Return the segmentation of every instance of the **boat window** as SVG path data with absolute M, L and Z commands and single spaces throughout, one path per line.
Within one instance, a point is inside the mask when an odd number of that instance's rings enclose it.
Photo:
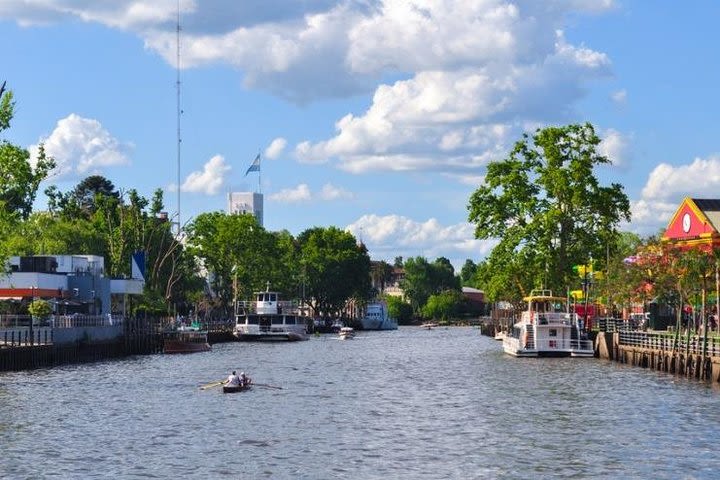
M 283 318 L 278 316 L 276 317 L 272 317 L 272 324 L 281 324 L 283 323 L 282 319 Z
M 259 324 L 259 317 L 253 316 L 249 317 L 247 324 L 254 324 L 256 325 Z
M 295 321 L 295 317 L 289 316 L 290 317 L 285 317 L 285 323 L 290 325 L 294 325 L 296 323 Z
M 263 295 L 262 293 L 257 295 L 257 300 L 258 302 L 262 302 L 263 300 Z
M 269 301 L 274 302 L 276 301 L 276 295 L 275 293 L 271 293 L 270 295 L 269 293 Z
M 555 329 L 549 329 L 549 336 L 552 337 L 556 337 L 557 335 L 557 330 Z

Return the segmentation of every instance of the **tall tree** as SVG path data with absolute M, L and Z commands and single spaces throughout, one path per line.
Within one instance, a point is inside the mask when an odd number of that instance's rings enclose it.
M 477 265 L 470 259 L 466 259 L 466 260 L 461 269 L 460 276 L 463 286 L 474 286 L 473 283 L 474 278 L 477 271 Z
M 40 144 L 37 157 L 32 165 L 29 151 L 4 140 L 0 143 L 0 204 L 9 213 L 18 215 L 22 219 L 29 218 L 40 182 L 44 180 L 55 166 L 54 158 L 46 156 L 44 145 Z M 8 90 L 3 92 L 0 96 L 0 132 L 9 128 L 14 112 L 13 92 Z
M 620 220 L 630 220 L 629 201 L 620 184 L 601 185 L 594 172 L 597 166 L 611 162 L 596 151 L 600 141 L 592 125 L 586 124 L 538 129 L 532 137 L 526 134 L 517 142 L 507 158 L 489 164 L 484 183 L 471 196 L 469 202 L 469 220 L 475 224 L 475 236 L 480 239 L 499 238 L 496 248 L 501 255 L 490 254 L 493 270 L 504 270 L 507 265 L 520 264 L 518 259 L 523 257 L 526 278 L 531 277 L 520 290 L 542 285 L 562 292 L 574 282 L 572 265 L 587 263 L 590 258 L 603 258 L 608 244 L 616 242 L 617 228 Z M 515 290 L 512 281 L 522 281 L 512 274 L 508 278 L 507 290 Z
M 226 214 L 222 212 L 212 212 L 198 215 L 186 228 L 188 247 L 191 253 L 201 260 L 203 266 L 207 271 L 211 287 L 226 308 L 231 304 L 237 287 L 237 299 L 246 299 L 255 291 L 264 290 L 268 281 L 274 289 L 286 293 L 278 288 L 284 285 L 287 270 L 282 267 L 283 255 L 278 246 L 278 239 L 271 233 L 266 231 L 252 214 Z
M 375 261 L 371 262 L 371 278 L 379 293 L 383 293 L 388 282 L 392 279 L 393 267 L 382 259 L 381 261 Z
M 305 277 L 307 301 L 316 314 L 326 314 L 335 315 L 342 311 L 348 301 L 352 298 L 364 300 L 370 295 L 370 260 L 365 246 L 358 243 L 351 233 L 332 227 L 316 227 L 304 231 L 297 237 L 300 248 L 300 265 Z

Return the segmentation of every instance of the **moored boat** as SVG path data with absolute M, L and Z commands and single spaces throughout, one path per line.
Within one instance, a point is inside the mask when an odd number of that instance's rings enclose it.
M 211 346 L 208 342 L 208 332 L 202 329 L 197 325 L 187 327 L 183 326 L 163 332 L 163 353 L 170 354 L 203 352 L 211 350 Z
M 394 330 L 398 328 L 397 321 L 389 315 L 387 304 L 383 301 L 376 301 L 368 304 L 365 310 L 365 314 L 359 319 L 363 330 Z
M 494 339 L 499 341 L 503 341 L 507 334 L 504 330 L 500 330 L 496 332 L 494 336 Z
M 421 324 L 420 327 L 425 329 L 430 330 L 438 327 L 439 325 L 436 323 L 423 323 L 425 324 Z
M 307 340 L 306 317 L 301 316 L 297 304 L 290 302 L 280 302 L 279 293 L 270 291 L 268 283 L 265 291 L 255 293 L 255 302 L 239 302 L 236 307 L 235 324 L 232 334 L 240 341 L 288 341 Z
M 542 356 L 558 356 L 589 357 L 595 355 L 592 341 L 588 339 L 577 314 L 567 311 L 567 299 L 563 297 L 555 297 L 550 290 L 533 290 L 530 295 L 524 299 L 527 303 L 527 309 L 522 312 L 520 319 L 513 327 L 512 331 L 507 333 L 503 341 L 503 348 L 505 353 L 515 356 L 537 357 Z

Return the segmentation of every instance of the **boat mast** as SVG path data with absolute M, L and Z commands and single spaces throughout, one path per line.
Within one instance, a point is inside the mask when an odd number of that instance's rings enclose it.
M 181 97 L 180 64 L 180 4 L 180 0 L 177 0 L 176 37 L 176 92 L 177 126 L 177 235 L 180 236 L 182 223 L 181 222 L 181 174 L 180 170 L 181 162 L 181 116 L 182 112 L 180 103 Z

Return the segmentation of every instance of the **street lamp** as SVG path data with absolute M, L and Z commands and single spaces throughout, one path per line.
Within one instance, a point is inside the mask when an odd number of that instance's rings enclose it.
M 33 324 L 34 320 L 31 312 L 29 324 L 30 346 L 34 345 L 34 337 Z M 31 285 L 31 304 L 32 306 L 35 300 L 35 287 Z

